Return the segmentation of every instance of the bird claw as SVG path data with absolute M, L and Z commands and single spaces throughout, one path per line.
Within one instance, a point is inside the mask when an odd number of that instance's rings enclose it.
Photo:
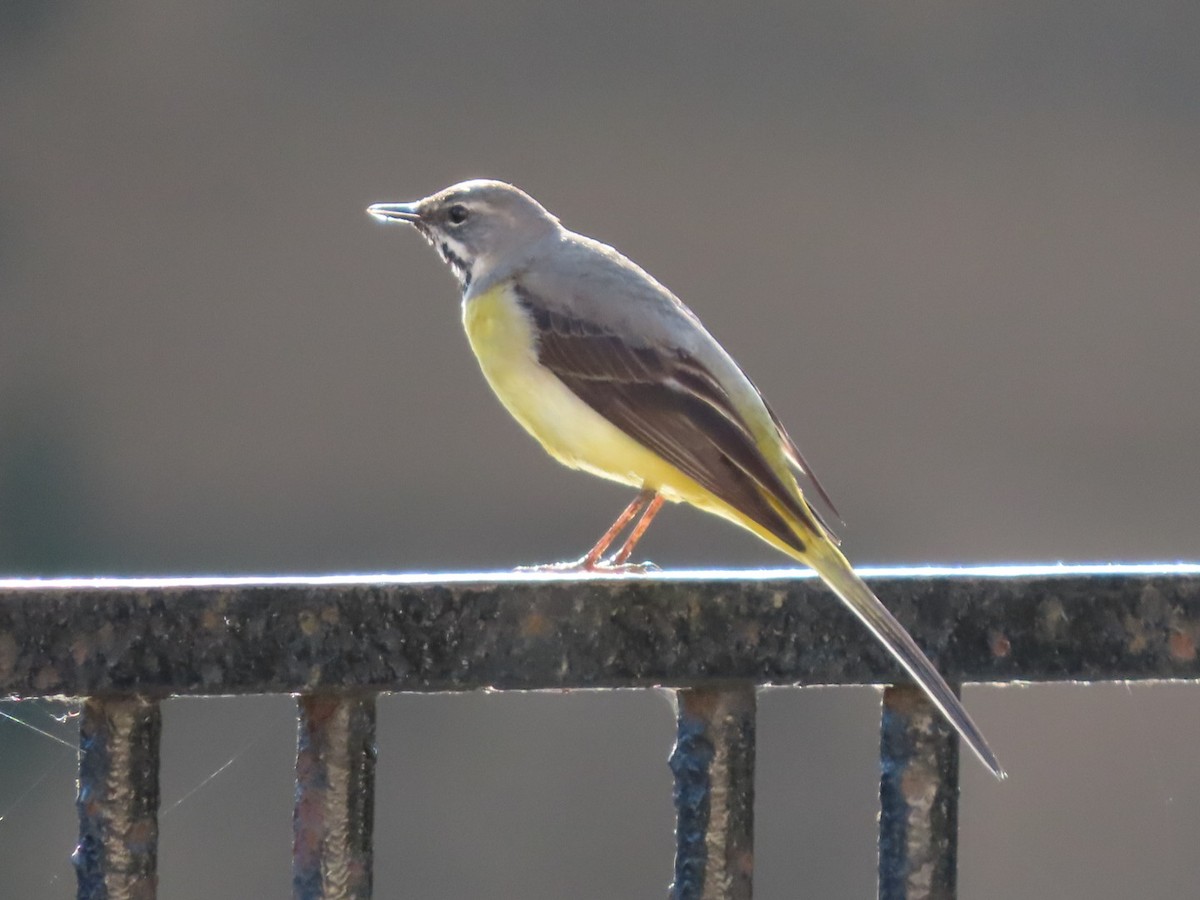
M 622 574 L 643 574 L 662 571 L 661 567 L 652 562 L 630 563 L 616 563 L 610 560 L 591 561 L 586 556 L 577 560 L 564 562 L 515 567 L 514 571 L 520 573 L 555 573 L 568 574 L 577 573 Z
M 650 561 L 635 563 L 616 563 L 609 561 L 604 561 L 597 564 L 593 571 L 617 574 L 645 574 L 653 572 L 661 572 L 663 568 Z

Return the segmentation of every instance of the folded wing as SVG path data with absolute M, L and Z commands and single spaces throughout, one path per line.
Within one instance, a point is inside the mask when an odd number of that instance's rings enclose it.
M 534 323 L 538 338 L 539 362 L 551 371 L 577 396 L 608 421 L 679 469 L 682 473 L 798 551 L 804 551 L 804 541 L 788 523 L 790 517 L 815 531 L 822 527 L 796 489 L 788 484 L 759 450 L 749 426 L 712 373 L 697 358 L 677 348 L 638 344 L 599 325 L 560 309 L 553 309 L 526 290 L 518 290 L 518 295 Z

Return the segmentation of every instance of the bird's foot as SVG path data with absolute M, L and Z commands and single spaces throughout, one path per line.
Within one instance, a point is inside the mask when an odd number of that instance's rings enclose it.
M 607 560 L 596 564 L 593 571 L 617 574 L 644 574 L 663 571 L 661 567 L 650 561 L 635 563 L 628 562 L 618 563 Z
M 662 571 L 661 567 L 654 563 L 649 561 L 638 563 L 616 563 L 608 560 L 595 563 L 588 571 L 604 574 L 627 575 L 638 575 Z
M 516 567 L 514 571 L 520 573 L 559 573 L 642 574 L 661 571 L 661 567 L 652 562 L 630 563 L 626 562 L 616 563 L 609 560 L 593 560 L 585 557 L 572 561 Z

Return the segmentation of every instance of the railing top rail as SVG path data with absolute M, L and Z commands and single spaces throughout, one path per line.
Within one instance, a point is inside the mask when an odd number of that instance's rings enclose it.
M 546 582 L 637 581 L 767 581 L 815 579 L 815 573 L 809 568 L 774 567 L 770 568 L 716 568 L 659 570 L 636 575 L 595 572 L 571 573 L 510 570 L 466 572 L 399 572 L 260 575 L 122 576 L 0 577 L 0 590 L 137 589 L 185 587 L 245 587 L 291 585 L 329 586 L 374 585 L 400 585 L 409 586 L 477 584 L 483 583 L 532 585 Z M 1153 562 L 1149 563 L 1055 563 L 893 566 L 855 567 L 863 579 L 897 579 L 1026 578 L 1060 576 L 1129 576 L 1146 575 L 1177 576 L 1200 575 L 1200 562 Z
M 805 570 L 701 570 L 626 577 L 515 573 L 473 573 L 242 578 L 0 579 L 0 696 L 82 696 L 111 693 L 181 694 L 292 693 L 319 690 L 413 691 L 681 686 L 740 680 L 763 685 L 892 683 L 900 677 L 894 665 L 861 625 Z M 936 567 L 863 570 L 878 592 L 953 682 L 1160 679 L 1200 680 L 1200 564 Z

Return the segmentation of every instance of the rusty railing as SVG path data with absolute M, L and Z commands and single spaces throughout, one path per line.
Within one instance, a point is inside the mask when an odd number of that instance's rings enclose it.
M 80 899 L 155 897 L 161 699 L 180 695 L 295 694 L 298 712 L 292 894 L 304 900 L 363 900 L 371 895 L 375 698 L 382 692 L 667 687 L 676 691 L 677 740 L 670 758 L 677 818 L 673 900 L 749 900 L 752 886 L 756 688 L 771 685 L 883 684 L 880 753 L 879 897 L 890 900 L 955 896 L 958 786 L 958 741 L 861 625 L 805 571 L 699 571 L 626 578 L 503 574 L 244 579 L 0 580 L 0 698 L 80 697 L 79 842 L 74 855 Z M 873 570 L 863 573 L 954 685 L 973 682 L 1200 679 L 1200 565 Z

